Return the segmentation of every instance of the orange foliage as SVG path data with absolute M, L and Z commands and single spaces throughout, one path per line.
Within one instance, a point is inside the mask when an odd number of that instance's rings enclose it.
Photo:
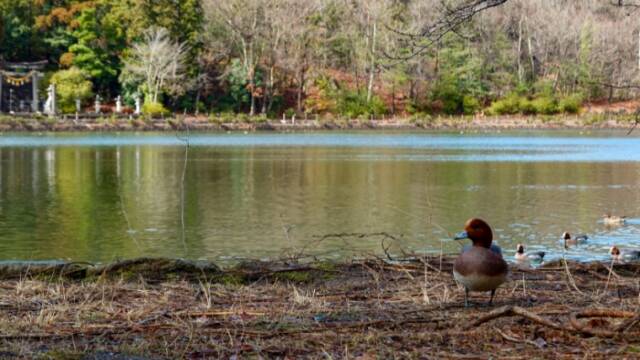
M 74 55 L 71 53 L 67 52 L 67 53 L 62 54 L 59 60 L 62 67 L 71 67 L 73 64 Z
M 93 0 L 89 1 L 85 1 L 70 5 L 69 7 L 57 7 L 52 9 L 49 14 L 38 16 L 35 23 L 37 28 L 42 30 L 47 29 L 57 24 L 73 26 L 77 26 L 77 22 L 75 22 L 75 18 L 82 10 L 93 7 L 95 6 L 95 2 Z

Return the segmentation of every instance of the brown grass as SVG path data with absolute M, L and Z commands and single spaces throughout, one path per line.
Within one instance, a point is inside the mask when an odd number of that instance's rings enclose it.
M 220 358 L 238 357 L 323 358 L 486 358 L 490 354 L 498 358 L 636 357 L 640 349 L 640 283 L 637 278 L 640 266 L 630 265 L 555 263 L 536 270 L 512 268 L 511 280 L 500 288 L 494 307 L 487 307 L 488 294 L 472 294 L 472 308 L 463 308 L 463 292 L 454 282 L 451 275 L 452 257 L 433 257 L 391 262 L 377 259 L 339 263 L 316 262 L 311 264 L 265 263 L 242 264 L 228 271 L 175 274 L 169 278 L 139 277 L 141 262 L 136 263 L 135 272 L 122 271 L 128 267 L 107 267 L 120 270 L 113 274 L 102 271 L 99 276 L 89 270 L 85 279 L 46 275 L 43 271 L 32 271 L 0 282 L 0 358 L 110 358 L 110 353 L 147 358 Z

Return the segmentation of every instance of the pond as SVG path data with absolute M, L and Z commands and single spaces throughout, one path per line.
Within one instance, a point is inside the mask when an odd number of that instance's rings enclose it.
M 308 253 L 327 258 L 345 258 L 383 253 L 382 244 L 395 254 L 409 251 L 436 253 L 460 251 L 460 244 L 449 240 L 471 216 L 481 216 L 494 227 L 494 237 L 510 258 L 517 243 L 526 243 L 529 249 L 546 249 L 550 258 L 563 256 L 562 232 L 589 234 L 589 243 L 566 251 L 563 255 L 580 260 L 607 259 L 610 245 L 640 246 L 640 140 L 635 133 L 557 131 L 553 132 L 451 133 L 354 132 L 268 133 L 133 134 L 4 134 L 0 136 L 0 260 L 66 260 L 100 262 L 143 256 L 163 256 L 231 262 L 246 258 L 273 258 Z M 602 223 L 601 216 L 608 212 L 630 216 L 627 226 L 610 228 Z

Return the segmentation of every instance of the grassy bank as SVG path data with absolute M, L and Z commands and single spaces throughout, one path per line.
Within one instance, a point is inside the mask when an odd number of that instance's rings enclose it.
M 536 270 L 512 268 L 510 281 L 500 288 L 494 307 L 484 306 L 489 294 L 473 294 L 471 308 L 463 307 L 463 293 L 451 277 L 452 257 L 430 257 L 395 261 L 375 259 L 337 263 L 323 262 L 301 263 L 294 262 L 246 263 L 222 270 L 211 264 L 142 259 L 99 267 L 83 264 L 40 264 L 3 266 L 0 284 L 0 355 L 4 358 L 42 358 L 65 359 L 100 358 L 227 358 L 231 357 L 342 358 L 372 357 L 435 358 L 505 357 L 564 358 L 587 357 L 635 357 L 640 350 L 640 294 L 637 277 L 640 265 L 552 263 Z
M 0 132 L 18 131 L 35 132 L 50 131 L 54 132 L 69 131 L 218 131 L 301 131 L 328 130 L 367 130 L 371 129 L 388 130 L 498 130 L 521 129 L 628 129 L 636 123 L 636 116 L 628 114 L 601 114 L 589 113 L 584 115 L 512 116 L 419 116 L 408 118 L 350 119 L 331 118 L 274 120 L 261 117 L 251 118 L 245 116 L 236 118 L 211 116 L 207 117 L 183 116 L 163 118 L 151 118 L 127 116 L 123 117 L 101 117 L 97 116 L 85 117 L 63 116 L 54 118 L 28 116 L 0 115 Z

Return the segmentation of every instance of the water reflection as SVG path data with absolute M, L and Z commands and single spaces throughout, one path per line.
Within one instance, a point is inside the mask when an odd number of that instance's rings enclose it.
M 582 137 L 567 136 L 533 137 L 521 135 L 475 136 L 396 134 L 229 135 L 194 135 L 183 185 L 184 146 L 171 135 L 109 135 L 3 136 L 0 146 L 0 259 L 63 259 L 103 261 L 140 256 L 176 256 L 217 260 L 238 257 L 269 257 L 305 249 L 331 258 L 380 251 L 381 237 L 321 237 L 326 234 L 388 232 L 402 237 L 394 250 L 457 251 L 458 244 L 446 240 L 471 216 L 481 216 L 492 222 L 498 242 L 512 254 L 516 243 L 525 242 L 530 250 L 545 249 L 560 255 L 562 231 L 590 233 L 592 241 L 588 245 L 570 250 L 566 255 L 579 258 L 605 258 L 609 244 L 639 245 L 640 221 L 631 220 L 629 226 L 610 230 L 597 221 L 606 211 L 640 217 L 638 183 L 640 164 L 636 155 L 640 149 L 638 139 L 612 136 Z M 558 156 L 554 149 L 563 149 L 563 161 L 546 160 Z M 184 243 L 181 209 L 184 190 Z M 457 159 L 442 162 L 442 156 Z

